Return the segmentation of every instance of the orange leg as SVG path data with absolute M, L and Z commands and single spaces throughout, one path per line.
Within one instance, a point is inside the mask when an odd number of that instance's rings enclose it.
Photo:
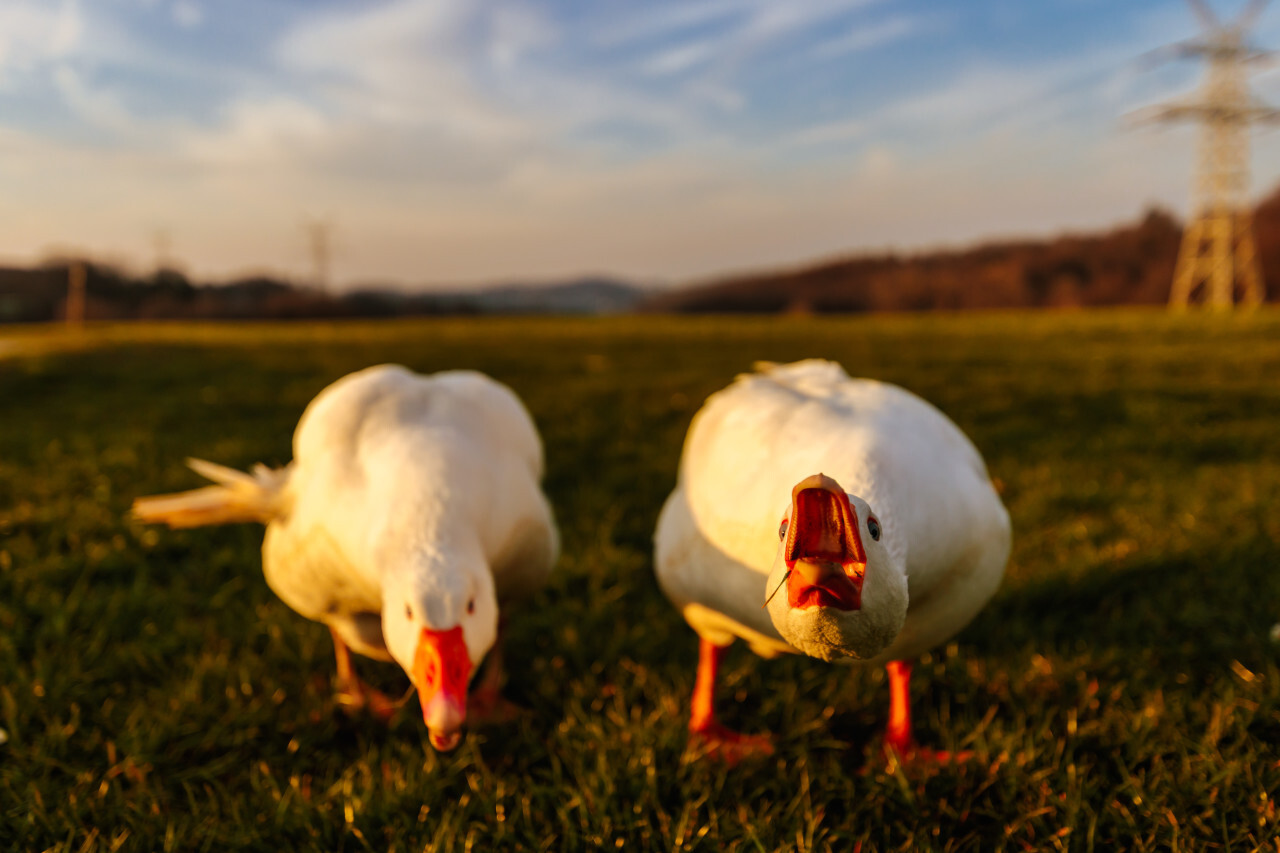
M 886 664 L 886 670 L 889 678 L 890 698 L 890 714 L 885 737 L 886 745 L 900 755 L 904 756 L 915 750 L 910 709 L 910 681 L 912 670 L 912 664 L 904 661 L 891 661 Z
M 719 665 L 727 646 L 717 646 L 704 639 L 700 639 L 699 662 L 692 702 L 689 730 L 693 740 L 703 743 L 706 755 L 725 761 L 728 765 L 734 765 L 744 758 L 771 755 L 774 751 L 772 740 L 768 735 L 749 736 L 732 731 L 715 720 L 714 697 Z
M 382 721 L 389 722 L 399 705 L 381 692 L 363 683 L 355 672 L 352 662 L 350 649 L 337 631 L 330 627 L 335 650 L 337 677 L 337 702 L 352 714 L 365 709 Z
M 516 718 L 524 711 L 521 707 L 503 698 L 501 692 L 504 670 L 502 649 L 503 645 L 502 641 L 504 620 L 500 619 L 496 638 L 493 646 L 490 650 L 483 665 L 483 669 L 468 698 L 468 718 L 476 723 L 487 724 L 507 722 Z
M 973 756 L 971 750 L 954 753 L 947 751 L 938 751 L 918 746 L 913 738 L 910 705 L 910 683 L 912 663 L 904 661 L 891 661 L 886 664 L 890 690 L 890 714 L 885 736 L 885 751 L 900 760 L 914 764 L 933 763 L 943 764 L 965 762 Z

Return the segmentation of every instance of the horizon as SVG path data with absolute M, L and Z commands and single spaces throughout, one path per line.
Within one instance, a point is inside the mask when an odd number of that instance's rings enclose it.
M 1199 25 L 1184 0 L 1144 0 L 1121 10 L 1099 0 L 1054 0 L 1030 9 L 1006 0 L 982 0 L 963 13 L 912 0 L 807 0 L 781 8 L 759 0 L 661 1 L 636 14 L 619 2 L 410 0 L 208 4 L 187 0 L 135 0 L 93 5 L 64 0 L 54 9 L 18 0 L 0 11 L 0 195 L 9 226 L 0 239 L 0 263 L 29 265 L 55 254 L 77 254 L 139 270 L 169 263 L 197 281 L 222 281 L 254 273 L 308 281 L 314 264 L 304 223 L 328 221 L 333 290 L 376 287 L 413 291 L 602 278 L 669 287 L 871 253 L 914 254 L 986 242 L 1111 229 L 1157 206 L 1186 219 L 1197 133 L 1192 126 L 1129 128 L 1133 110 L 1193 93 L 1203 69 L 1198 62 L 1146 63 L 1149 52 L 1198 35 Z M 1253 136 L 1253 198 L 1261 198 L 1280 181 L 1280 146 L 1264 131 Z M 1253 36 L 1259 46 L 1280 45 L 1280 10 L 1266 9 Z M 1251 79 L 1259 98 L 1280 102 L 1280 76 L 1269 70 Z M 1212 4 L 1226 20 L 1243 4 Z

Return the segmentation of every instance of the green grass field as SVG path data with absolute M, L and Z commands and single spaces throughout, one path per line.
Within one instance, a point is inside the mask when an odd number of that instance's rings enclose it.
M 794 319 L 442 320 L 382 324 L 91 327 L 79 340 L 41 329 L 0 332 L 0 720 L 0 850 L 179 850 L 856 850 L 1280 850 L 1280 645 L 1268 635 L 1280 612 L 1280 312 L 1221 318 L 1127 312 Z M 930 399 L 963 427 L 983 452 L 1014 519 L 1014 554 L 1001 592 L 973 624 L 915 668 L 917 736 L 935 746 L 977 750 L 976 761 L 934 774 L 886 770 L 877 748 L 889 701 L 883 671 L 840 670 L 805 658 L 763 662 L 739 647 L 727 658 L 721 706 L 729 725 L 779 734 L 776 756 L 729 771 L 685 756 L 685 727 L 696 659 L 695 637 L 659 592 L 651 571 L 651 530 L 673 480 L 683 435 L 702 399 L 760 359 L 784 361 L 813 355 L 838 359 L 852 373 L 896 382 Z M 511 385 L 525 400 L 543 433 L 564 554 L 552 585 L 510 620 L 507 696 L 528 711 L 511 725 L 471 730 L 455 753 L 434 754 L 413 701 L 390 727 L 337 713 L 331 694 L 332 650 L 326 628 L 298 617 L 268 591 L 260 572 L 261 528 L 247 526 L 180 532 L 140 528 L 126 518 L 134 496 L 198 485 L 182 462 L 189 454 L 235 466 L 287 462 L 296 418 L 319 389 L 346 372 L 388 360 L 422 371 L 476 367 Z M 397 695 L 408 682 L 394 667 L 365 661 L 361 672 Z

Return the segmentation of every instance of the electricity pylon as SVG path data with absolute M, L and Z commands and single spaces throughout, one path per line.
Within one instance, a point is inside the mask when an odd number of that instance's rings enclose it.
M 73 328 L 83 327 L 86 313 L 87 265 L 83 260 L 72 259 L 68 267 L 68 291 L 66 303 L 65 316 L 66 326 Z
M 320 292 L 327 292 L 329 283 L 330 251 L 332 224 L 329 220 L 321 218 L 309 218 L 304 225 L 308 236 L 313 262 L 313 284 Z
M 1198 96 L 1189 101 L 1171 103 L 1158 109 L 1152 118 L 1168 121 L 1190 119 L 1200 122 L 1202 129 L 1198 166 L 1193 192 L 1192 216 L 1183 236 L 1170 295 L 1170 308 L 1183 310 L 1197 297 L 1217 310 L 1231 310 L 1238 290 L 1244 306 L 1261 305 L 1265 295 L 1253 234 L 1252 213 L 1248 198 L 1249 168 L 1248 132 L 1250 123 L 1278 120 L 1280 112 L 1257 100 L 1247 88 L 1248 67 L 1270 55 L 1252 46 L 1244 38 L 1268 0 L 1250 0 L 1235 21 L 1223 23 L 1203 0 L 1188 0 L 1204 31 L 1202 37 L 1172 47 L 1176 55 L 1204 57 L 1209 66 Z

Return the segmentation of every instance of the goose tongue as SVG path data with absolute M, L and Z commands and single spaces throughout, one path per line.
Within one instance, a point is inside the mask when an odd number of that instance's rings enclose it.
M 790 573 L 787 578 L 788 604 L 795 609 L 829 607 L 844 611 L 859 611 L 866 558 L 855 514 L 850 506 L 847 495 L 835 480 L 819 473 L 802 481 L 793 489 L 792 511 L 785 544 L 784 557 Z

